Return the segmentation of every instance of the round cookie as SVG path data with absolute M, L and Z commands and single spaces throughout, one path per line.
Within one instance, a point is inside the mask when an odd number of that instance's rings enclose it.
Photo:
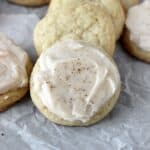
M 123 44 L 127 51 L 131 54 L 139 59 L 144 61 L 150 63 L 150 42 L 149 44 L 150 38 L 150 31 L 149 33 L 150 25 L 150 20 L 149 11 L 150 1 L 147 0 L 140 4 L 133 7 L 129 9 L 127 18 L 126 23 L 126 27 L 122 38 Z
M 116 103 L 120 93 L 120 78 L 119 73 L 115 64 L 111 57 L 106 54 L 103 50 L 98 50 L 97 48 L 89 46 L 86 42 L 79 42 L 71 40 L 66 40 L 60 42 L 43 52 L 40 56 L 37 62 L 34 67 L 33 71 L 31 75 L 30 88 L 30 92 L 33 102 L 43 115 L 49 119 L 49 120 L 61 125 L 72 126 L 86 126 L 91 125 L 99 121 L 105 117 L 112 109 Z
M 116 35 L 116 39 L 120 39 L 119 38 L 122 32 L 124 26 L 125 18 L 125 14 L 121 4 L 120 0 L 76 0 L 78 1 L 70 0 L 55 0 L 54 2 L 53 0 L 49 8 L 48 13 L 52 12 L 51 11 L 51 9 L 55 9 L 59 10 L 63 8 L 61 7 L 65 7 L 67 10 L 67 7 L 72 7 L 76 5 L 82 5 L 83 2 L 89 2 L 89 1 L 91 2 L 100 4 L 103 9 L 107 9 L 106 10 L 112 18 L 113 20 L 114 26 L 115 24 Z
M 28 6 L 38 6 L 42 5 L 47 4 L 51 1 L 49 0 L 9 0 L 7 1 L 12 2 L 16 4 Z
M 34 41 L 35 45 L 38 55 L 44 50 L 48 48 L 57 41 L 59 41 L 63 39 L 71 39 L 82 40 L 90 43 L 98 47 L 101 47 L 106 50 L 108 54 L 113 55 L 115 48 L 116 38 L 114 25 L 112 19 L 109 15 L 100 5 L 96 3 L 92 3 L 88 2 L 89 3 L 84 3 L 81 5 L 71 5 L 70 7 L 63 9 L 51 11 L 51 13 L 48 13 L 37 25 L 34 31 Z
M 129 8 L 139 3 L 139 0 L 121 0 L 123 7 L 125 10 L 127 12 Z
M 27 92 L 29 88 L 29 78 L 32 68 L 32 63 L 28 56 L 26 52 L 16 45 L 10 40 L 7 37 L 0 33 L 0 83 L 1 81 L 0 90 L 0 112 L 4 111 L 7 109 L 16 102 L 20 100 Z

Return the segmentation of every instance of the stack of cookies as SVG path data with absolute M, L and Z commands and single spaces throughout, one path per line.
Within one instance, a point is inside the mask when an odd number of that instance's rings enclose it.
M 120 94 L 121 84 L 119 72 L 117 67 L 112 57 L 115 51 L 116 42 L 120 37 L 122 35 L 122 40 L 124 45 L 131 54 L 145 61 L 150 62 L 150 47 L 148 40 L 150 36 L 149 32 L 147 32 L 149 24 L 150 4 L 149 0 L 136 6 L 132 5 L 138 4 L 138 0 L 123 1 L 117 0 L 52 0 L 49 7 L 46 15 L 36 26 L 34 32 L 34 42 L 37 53 L 39 57 L 32 71 L 30 82 L 30 91 L 33 102 L 44 116 L 45 116 L 50 120 L 58 124 L 70 126 L 84 126 L 93 124 L 104 118 L 112 109 L 116 103 Z M 46 4 L 50 0 L 34 0 L 30 1 L 26 0 L 9 0 L 9 1 L 20 4 L 31 6 L 37 6 L 42 4 Z M 123 36 L 122 34 L 124 27 L 126 21 L 126 25 Z M 134 24 L 138 23 L 138 27 Z
M 31 77 L 31 82 L 30 86 L 31 96 L 34 103 L 47 118 L 56 123 L 71 126 L 81 126 L 90 125 L 102 119 L 111 111 L 119 96 L 120 90 L 120 76 L 116 65 L 112 58 L 115 51 L 116 42 L 119 38 L 123 29 L 125 20 L 125 16 L 123 8 L 119 0 L 53 0 L 51 3 L 46 15 L 37 25 L 34 32 L 34 41 L 37 52 L 40 56 L 33 70 Z

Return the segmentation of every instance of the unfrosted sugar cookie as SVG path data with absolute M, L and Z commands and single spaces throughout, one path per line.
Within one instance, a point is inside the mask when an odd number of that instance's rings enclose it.
M 37 25 L 34 31 L 34 41 L 37 52 L 39 54 L 44 50 L 45 50 L 51 46 L 56 42 L 65 39 L 69 39 L 82 40 L 87 42 L 98 47 L 102 47 L 108 54 L 112 56 L 114 52 L 115 48 L 116 39 L 115 28 L 111 17 L 99 4 L 90 2 L 86 2 L 81 5 L 69 5 L 63 9 L 51 11 L 51 13 L 48 13 Z
M 56 1 L 52 1 L 49 7 L 48 13 L 51 13 L 52 9 L 58 9 L 55 11 L 62 9 L 62 8 L 67 9 L 69 8 L 67 7 L 74 7 L 78 5 L 81 5 L 86 2 L 87 4 L 88 2 L 97 3 L 99 5 L 108 12 L 108 13 L 112 18 L 113 22 L 115 26 L 116 35 L 116 39 L 120 39 L 119 38 L 122 32 L 124 26 L 125 20 L 125 15 L 124 10 L 120 1 L 121 0 L 54 0 Z
M 98 49 L 84 42 L 79 42 L 72 40 L 65 40 L 57 43 L 42 53 L 34 67 L 31 77 L 30 87 L 30 91 L 33 102 L 43 115 L 47 117 L 49 120 L 54 122 L 58 124 L 70 126 L 85 126 L 93 124 L 99 121 L 105 117 L 112 109 L 116 103 L 118 99 L 120 92 L 120 76 L 117 68 L 114 62 L 110 56 L 105 53 L 102 49 Z
M 0 35 L 0 112 L 5 110 L 10 106 L 21 99 L 27 92 L 29 88 L 29 78 L 32 67 L 32 64 L 26 52 L 21 48 L 15 44 L 4 35 L 1 32 Z

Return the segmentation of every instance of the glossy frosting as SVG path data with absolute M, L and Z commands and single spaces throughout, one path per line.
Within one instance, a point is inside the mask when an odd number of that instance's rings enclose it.
M 14 43 L 1 33 L 0 34 L 0 94 L 2 94 L 8 91 L 14 90 L 18 88 L 27 86 L 28 82 L 28 78 L 26 68 L 28 58 L 26 53 L 19 47 L 14 44 Z
M 118 71 L 116 67 L 109 57 L 101 51 L 84 43 L 71 40 L 67 40 L 58 43 L 49 49 L 42 53 L 38 61 L 38 72 L 35 73 L 33 77 L 33 88 L 44 104 L 49 110 L 51 112 L 65 120 L 72 121 L 79 120 L 85 122 L 89 120 L 95 113 L 99 111 L 100 107 L 102 107 L 114 94 L 118 88 L 120 84 L 120 80 Z
M 141 48 L 141 50 L 150 52 L 150 1 L 148 0 L 144 1 L 144 2 L 129 9 L 128 16 L 127 15 L 126 25 L 130 32 L 130 39 L 137 44 L 137 46 Z

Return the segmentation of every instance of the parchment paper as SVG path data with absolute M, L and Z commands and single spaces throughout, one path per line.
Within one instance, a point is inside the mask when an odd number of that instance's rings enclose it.
M 117 46 L 117 50 L 114 58 L 118 65 L 120 71 L 122 82 L 122 93 L 116 106 L 109 116 L 99 123 L 90 127 L 77 127 L 75 128 L 58 126 L 44 118 L 34 106 L 29 95 L 26 96 L 23 101 L 17 104 L 6 112 L 0 114 L 0 150 L 150 150 L 150 65 L 143 63 L 128 55 L 118 43 Z M 37 59 L 32 40 L 32 32 L 36 23 L 46 13 L 46 7 L 36 8 L 27 8 L 13 5 L 1 0 L 0 3 L 0 31 L 5 33 L 11 37 L 18 44 L 27 50 L 34 62 Z

